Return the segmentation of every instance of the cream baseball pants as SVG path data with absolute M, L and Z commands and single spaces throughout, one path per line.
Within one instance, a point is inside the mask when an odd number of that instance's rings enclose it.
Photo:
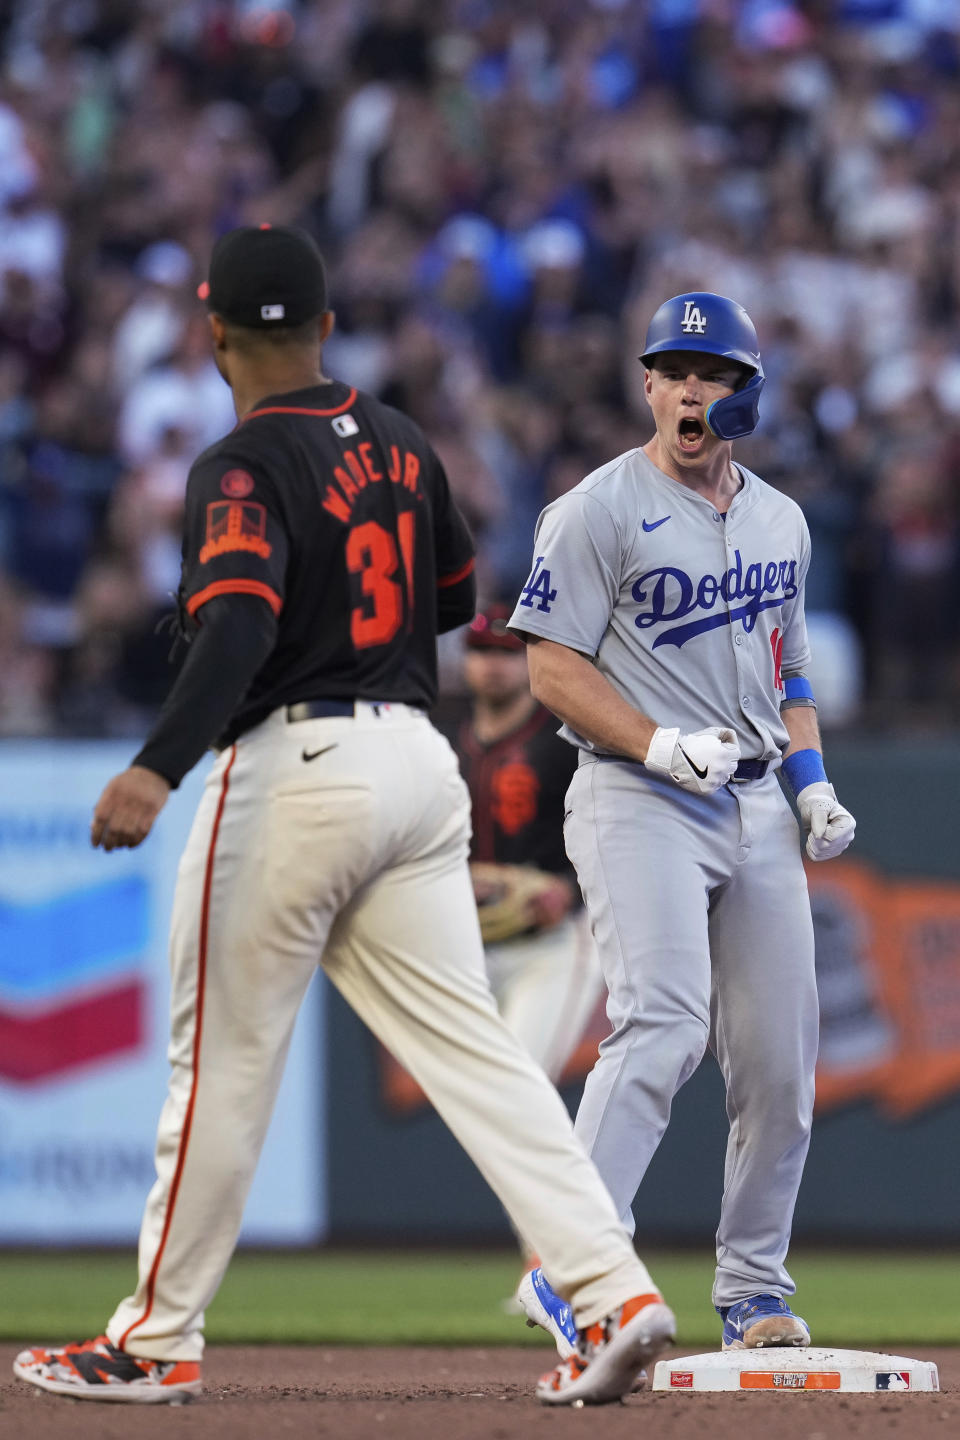
M 550 1083 L 501 1021 L 489 988 L 468 869 L 469 800 L 451 748 L 421 713 L 404 706 L 357 703 L 354 716 L 289 722 L 280 709 L 221 755 L 212 770 L 180 865 L 171 927 L 171 1075 L 156 1144 L 157 1179 L 147 1200 L 140 1238 L 138 1287 L 118 1308 L 106 1328 L 109 1339 L 132 1354 L 164 1360 L 196 1360 L 202 1355 L 204 1310 L 216 1292 L 236 1243 L 244 1205 L 268 1125 L 299 1006 L 318 964 L 374 1034 L 412 1074 L 495 1191 L 525 1245 L 538 1251 L 556 1289 L 572 1303 L 579 1326 L 590 1324 L 629 1298 L 655 1289 Z

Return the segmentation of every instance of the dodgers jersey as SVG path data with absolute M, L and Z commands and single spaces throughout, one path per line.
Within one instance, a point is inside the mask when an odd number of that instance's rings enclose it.
M 586 655 L 624 699 L 662 726 L 679 726 L 683 733 L 718 724 L 735 730 L 743 757 L 778 760 L 789 739 L 779 711 L 784 677 L 801 673 L 810 660 L 802 600 L 810 553 L 809 533 L 799 506 L 740 465 L 743 484 L 724 517 L 706 498 L 667 476 L 638 447 L 606 463 L 542 512 L 536 529 L 533 568 L 511 618 L 509 628 L 557 642 Z M 560 734 L 584 750 L 600 749 L 565 725 Z

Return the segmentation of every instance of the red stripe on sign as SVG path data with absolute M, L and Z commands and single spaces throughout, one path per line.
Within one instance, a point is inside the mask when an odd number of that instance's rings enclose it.
M 49 1078 L 81 1065 L 139 1047 L 143 1037 L 144 985 L 134 980 L 116 989 L 36 1014 L 25 1015 L 0 1011 L 0 1075 L 13 1081 L 26 1082 Z
M 344 403 L 337 407 L 328 409 L 282 406 L 273 406 L 257 409 L 246 414 L 239 423 L 243 424 L 250 420 L 264 415 L 277 414 L 285 414 L 324 417 L 333 417 L 341 414 L 352 407 L 357 397 L 356 389 L 351 388 L 348 397 Z
M 196 1014 L 192 1054 L 193 1079 L 177 1155 L 177 1160 L 168 1200 L 165 1220 L 158 1248 L 148 1277 L 146 1307 L 142 1316 L 128 1327 L 118 1342 L 118 1348 L 123 1349 L 131 1333 L 148 1319 L 154 1302 L 156 1281 L 172 1222 L 189 1144 L 198 1086 L 208 947 L 210 905 L 216 845 L 228 790 L 230 773 L 237 754 L 235 744 L 223 774 L 219 799 L 208 848 L 201 908 L 198 952 Z

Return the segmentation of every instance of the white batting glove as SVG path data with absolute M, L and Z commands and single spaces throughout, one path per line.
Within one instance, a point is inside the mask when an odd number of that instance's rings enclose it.
M 856 823 L 853 815 L 838 802 L 832 785 L 824 781 L 818 781 L 805 786 L 796 797 L 802 825 L 807 836 L 806 851 L 811 860 L 818 861 L 834 858 L 842 853 L 854 838 Z
M 714 726 L 681 736 L 679 728 L 657 728 L 650 742 L 644 762 L 644 767 L 655 773 L 669 776 L 680 787 L 692 793 L 704 795 L 712 793 L 730 781 L 740 759 L 739 745 L 733 730 Z

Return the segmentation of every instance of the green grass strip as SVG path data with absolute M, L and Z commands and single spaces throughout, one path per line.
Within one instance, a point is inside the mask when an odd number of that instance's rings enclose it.
M 540 1343 L 541 1336 L 502 1309 L 519 1276 L 516 1256 L 502 1252 L 318 1252 L 239 1253 L 208 1313 L 207 1335 L 212 1343 L 415 1344 L 479 1345 Z M 957 1303 L 957 1256 L 893 1252 L 858 1253 L 797 1252 L 791 1265 L 798 1288 L 796 1308 L 809 1322 L 815 1343 L 908 1351 L 911 1345 L 960 1344 L 960 1307 Z M 133 1289 L 134 1263 L 130 1254 L 0 1252 L 0 1339 L 17 1342 L 81 1339 L 101 1332 L 118 1299 Z M 720 1328 L 709 1299 L 714 1267 L 709 1253 L 654 1252 L 646 1258 L 678 1317 L 680 1345 L 718 1349 Z

